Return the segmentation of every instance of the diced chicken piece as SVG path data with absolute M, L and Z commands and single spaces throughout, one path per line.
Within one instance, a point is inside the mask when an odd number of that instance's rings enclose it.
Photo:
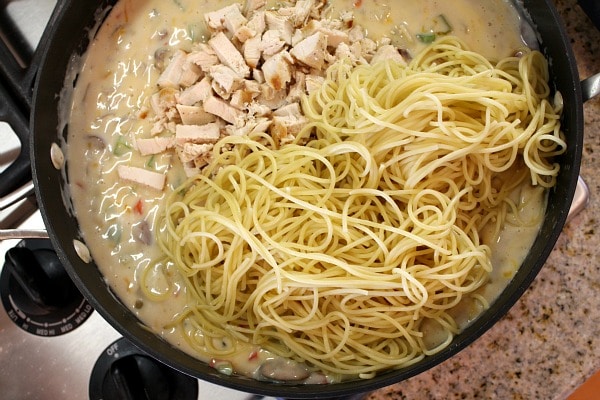
M 293 104 L 282 108 L 287 108 L 292 105 L 291 110 L 289 109 L 282 115 L 273 115 L 272 122 L 270 129 L 270 133 L 277 143 L 282 144 L 292 141 L 294 138 L 308 122 L 307 118 L 300 114 L 299 111 L 298 103 L 293 103 Z M 276 111 L 277 112 L 281 111 L 281 109 Z
M 206 77 L 200 81 L 180 92 L 176 96 L 176 100 L 179 104 L 191 106 L 198 102 L 205 100 L 212 95 L 212 90 L 210 78 Z
M 262 9 L 266 6 L 267 2 L 267 0 L 245 0 L 242 10 L 242 11 L 244 15 L 248 16 L 258 10 Z
M 278 90 L 273 89 L 272 87 L 264 83 L 261 87 L 262 90 L 261 95 L 257 98 L 257 102 L 263 105 L 268 107 L 272 110 L 275 110 L 285 105 L 286 104 L 287 91 L 286 89 Z
M 327 38 L 327 46 L 335 48 L 341 43 L 348 43 L 350 42 L 348 33 L 340 29 L 336 28 L 337 24 L 329 24 L 316 20 L 312 20 L 302 28 L 302 31 L 305 36 L 310 36 L 317 32 L 323 33 Z
M 320 31 L 325 34 L 327 38 L 327 46 L 335 48 L 342 43 L 349 43 L 349 37 L 348 33 L 338 29 L 329 29 L 325 28 Z
M 301 118 L 302 116 L 300 105 L 299 103 L 292 103 L 284 106 L 273 112 L 273 116 L 286 117 L 290 117 Z
M 192 85 L 197 82 L 202 75 L 202 71 L 200 67 L 194 63 L 190 61 L 186 58 L 186 62 L 183 64 L 180 78 L 178 83 L 180 87 L 184 87 L 186 88 Z
M 151 129 L 150 134 L 153 136 L 157 135 L 166 131 L 173 132 L 175 128 L 175 123 L 169 120 L 165 114 L 164 116 L 158 117 L 155 121 L 152 128 Z
M 265 17 L 266 23 L 269 30 L 274 30 L 279 32 L 279 36 L 285 43 L 289 45 L 292 41 L 292 37 L 294 30 L 294 26 L 287 17 L 281 15 L 275 11 L 265 11 Z
M 349 41 L 352 43 L 361 40 L 365 38 L 365 33 L 362 27 L 358 25 L 355 25 L 349 30 L 348 35 Z
M 349 10 L 345 10 L 340 12 L 339 18 L 345 27 L 349 28 L 353 26 L 354 16 L 353 12 Z
M 248 103 L 249 105 L 259 93 L 251 91 L 246 88 L 236 90 L 231 97 L 230 104 L 235 107 L 241 110 L 247 107 Z
M 306 38 L 300 42 L 290 50 L 290 54 L 295 58 L 306 65 L 321 70 L 324 64 L 326 57 L 328 54 L 326 50 L 327 44 L 327 39 L 324 34 L 320 32 L 316 32 L 316 33 Z
M 162 153 L 169 149 L 173 148 L 175 145 L 175 141 L 173 137 L 156 137 L 152 138 L 147 138 L 139 139 L 135 140 L 134 145 L 140 154 L 144 156 L 149 155 Z
M 294 73 L 294 83 L 290 86 L 286 100 L 287 102 L 291 103 L 295 102 L 299 102 L 302 97 L 305 93 L 305 75 L 303 72 L 296 70 Z
M 310 74 L 312 75 L 305 75 L 306 91 L 307 93 L 311 93 L 311 92 L 319 90 L 322 86 L 324 82 L 324 77 L 318 75 L 314 75 Z
M 262 70 L 266 83 L 276 91 L 278 91 L 286 88 L 292 77 L 292 69 L 289 60 L 289 53 L 286 51 L 282 51 L 267 60 L 263 63 Z
M 342 43 L 336 47 L 335 54 L 336 59 L 348 58 L 352 63 L 352 64 L 356 65 L 360 63 L 365 64 L 368 62 L 362 57 L 360 49 L 360 43 L 357 42 L 352 44 L 352 47 L 345 43 Z
M 391 45 L 391 38 L 387 37 L 382 37 L 378 42 L 379 46 L 390 45 Z
M 226 6 L 227 10 L 224 14 L 223 19 L 223 25 L 232 36 L 237 36 L 240 29 L 245 26 L 248 21 L 240 11 L 240 8 L 238 4 L 233 4 L 234 7 L 227 7 Z
M 173 55 L 170 61 L 167 65 L 164 71 L 162 72 L 157 81 L 157 86 L 164 88 L 168 87 L 173 88 L 178 88 L 182 69 L 187 57 L 187 53 L 182 50 L 177 50 Z
M 243 79 L 233 70 L 229 67 L 224 65 L 217 65 L 210 68 L 209 73 L 212 78 L 212 87 L 222 98 L 229 98 L 230 95 L 242 85 Z
M 194 176 L 200 172 L 200 168 L 196 166 L 195 162 L 193 161 L 187 161 L 189 162 L 182 163 L 185 174 L 187 178 Z
M 295 136 L 288 132 L 287 127 L 279 122 L 276 122 L 274 118 L 270 127 L 269 133 L 275 142 L 277 147 L 289 142 L 293 141 L 294 137 Z
M 399 53 L 398 49 L 393 46 L 388 44 L 389 45 L 384 45 L 379 47 L 371 59 L 370 63 L 373 64 L 380 61 L 387 60 L 392 60 L 403 65 L 407 65 L 405 61 L 401 54 Z
M 188 54 L 182 50 L 177 50 L 174 54 L 171 60 L 163 72 L 159 77 L 157 81 L 158 86 L 162 88 L 177 88 L 180 86 L 189 86 L 198 80 L 201 75 L 201 69 L 188 59 Z
M 196 162 L 199 158 L 204 158 L 208 161 L 211 155 L 211 152 L 214 146 L 213 144 L 206 144 L 186 143 L 181 146 L 178 152 L 178 156 L 182 163 L 195 162 L 195 166 L 199 165 Z
M 237 31 L 235 37 L 238 39 L 240 43 L 244 43 L 245 42 L 249 39 L 253 37 L 257 36 L 257 32 L 253 30 L 246 26 L 242 26 Z
M 355 46 L 358 46 L 360 50 L 360 56 L 364 58 L 368 61 L 370 61 L 372 57 L 375 53 L 377 49 L 377 43 L 372 40 L 368 38 L 366 38 L 352 44 L 351 48 L 354 49 Z
M 303 32 L 299 29 L 296 29 L 292 37 L 292 41 L 291 45 L 292 47 L 296 45 L 300 42 L 306 37 Z
M 229 39 L 227 38 L 223 32 L 219 32 L 211 38 L 208 42 L 210 46 L 214 51 L 221 62 L 232 69 L 241 77 L 246 77 L 250 76 L 250 69 L 247 64 L 246 64 L 242 55 Z
M 286 45 L 286 41 L 281 38 L 280 31 L 276 30 L 268 30 L 263 34 L 261 42 L 260 48 L 265 57 L 273 56 L 283 50 Z
M 252 79 L 258 83 L 259 85 L 259 86 L 265 82 L 264 77 L 264 75 L 260 69 L 254 69 L 252 72 Z
M 185 143 L 214 143 L 220 138 L 220 125 L 215 122 L 202 125 L 182 125 L 180 124 L 176 126 L 176 138 L 177 144 L 182 145 Z
M 166 112 L 171 108 L 175 106 L 177 102 L 176 97 L 176 91 L 172 88 L 164 88 L 153 94 L 150 98 L 150 103 L 151 107 L 155 114 L 159 117 L 165 116 Z
M 117 172 L 120 178 L 127 181 L 144 185 L 145 186 L 159 190 L 163 190 L 166 179 L 164 174 L 136 167 L 121 165 L 117 166 Z
M 265 11 L 258 11 L 254 13 L 250 17 L 246 26 L 248 28 L 255 32 L 255 35 L 261 36 L 266 29 Z
M 256 101 L 254 101 L 247 105 L 248 116 L 261 117 L 263 117 L 268 115 L 271 114 L 271 108 L 264 104 L 262 104 Z
M 205 111 L 214 115 L 215 115 L 232 124 L 235 124 L 237 119 L 241 118 L 243 114 L 241 111 L 222 100 L 214 96 L 212 96 L 204 101 L 203 106 Z
M 261 90 L 260 85 L 260 83 L 254 80 L 245 80 L 244 83 L 244 88 L 249 92 L 250 92 L 254 94 L 260 94 Z
M 231 136 L 240 136 L 249 135 L 255 133 L 263 132 L 264 133 L 268 132 L 269 127 L 271 124 L 271 120 L 267 118 L 248 118 L 245 122 L 243 126 L 239 127 L 232 125 L 227 125 L 226 130 L 227 134 Z
M 289 18 L 294 27 L 300 27 L 305 25 L 308 18 L 311 12 L 315 5 L 315 0 L 298 0 L 293 7 L 283 7 L 278 10 L 279 14 L 283 15 Z
M 305 126 L 308 121 L 306 117 L 302 115 L 299 103 L 291 103 L 273 112 L 273 125 L 278 132 L 280 134 L 285 131 L 285 135 L 280 137 L 280 139 L 288 135 L 296 135 Z
M 215 122 L 216 118 L 213 114 L 210 114 L 205 111 L 202 106 L 198 106 L 178 104 L 176 107 L 180 115 L 181 121 L 184 125 L 202 125 L 210 123 Z
M 212 31 L 220 31 L 226 29 L 224 23 L 226 16 L 228 13 L 237 11 L 239 14 L 239 4 L 235 3 L 220 9 L 210 12 L 204 13 L 204 18 L 207 25 Z
M 259 62 L 262 54 L 261 45 L 262 37 L 257 35 L 247 40 L 246 41 L 243 46 L 243 56 L 248 66 L 252 68 L 257 68 Z
M 217 55 L 212 48 L 205 44 L 201 42 L 192 52 L 188 54 L 187 59 L 190 62 L 192 62 L 200 67 L 203 71 L 207 71 L 210 67 L 219 64 L 219 59 Z

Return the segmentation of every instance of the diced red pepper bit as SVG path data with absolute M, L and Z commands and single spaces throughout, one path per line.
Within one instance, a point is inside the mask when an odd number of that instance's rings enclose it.
M 362 5 L 362 0 L 355 0 L 353 4 L 355 8 L 360 8 Z
M 214 358 L 212 358 L 209 363 L 209 366 L 213 368 L 215 368 L 216 364 L 217 364 L 217 360 Z
M 255 350 L 251 352 L 248 357 L 248 361 L 252 361 L 257 359 L 258 357 L 258 352 Z
M 143 204 L 142 199 L 139 199 L 135 205 L 134 207 L 134 211 L 139 215 L 141 215 L 143 212 Z

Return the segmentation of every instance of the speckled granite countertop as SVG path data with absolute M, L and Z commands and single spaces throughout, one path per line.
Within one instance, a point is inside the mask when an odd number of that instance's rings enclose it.
M 584 104 L 585 134 L 581 175 L 589 186 L 591 197 L 588 207 L 574 218 L 564 229 L 550 257 L 532 285 L 504 318 L 478 340 L 457 355 L 438 366 L 406 381 L 384 388 L 369 395 L 367 400 L 394 399 L 565 399 L 582 383 L 600 369 L 600 247 L 600 174 L 600 115 L 600 97 Z M 581 9 L 575 0 L 553 0 L 567 28 L 577 60 L 580 75 L 582 79 L 600 71 L 600 34 Z

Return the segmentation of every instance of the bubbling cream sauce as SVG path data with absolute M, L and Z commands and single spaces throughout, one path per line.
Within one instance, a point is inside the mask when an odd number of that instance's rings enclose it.
M 186 177 L 178 158 L 167 154 L 143 157 L 131 148 L 133 137 L 148 137 L 153 124 L 145 115 L 150 96 L 155 92 L 164 50 L 177 48 L 189 51 L 195 42 L 207 40 L 208 34 L 202 13 L 222 8 L 233 1 L 185 0 L 120 0 L 109 14 L 89 48 L 73 94 L 67 151 L 71 195 L 84 238 L 96 263 L 113 291 L 146 325 L 174 345 L 202 360 L 211 362 L 213 355 L 195 352 L 184 340 L 182 332 L 175 328 L 165 328 L 187 303 L 185 288 L 174 267 L 157 264 L 142 278 L 142 271 L 161 255 L 152 243 L 156 217 L 164 193 L 120 180 L 116 172 L 119 164 L 135 165 L 166 173 L 166 192 L 178 186 Z M 334 17 L 345 10 L 354 12 L 354 22 L 363 26 L 374 41 L 388 36 L 394 44 L 414 54 L 425 46 L 414 35 L 433 31 L 432 21 L 441 14 L 451 26 L 453 35 L 459 36 L 473 49 L 494 60 L 507 56 L 524 46 L 520 34 L 518 14 L 506 0 L 462 0 L 450 2 L 439 0 L 408 1 L 354 0 L 332 0 L 328 13 Z M 531 246 L 544 215 L 545 195 L 542 190 L 524 187 L 517 194 L 529 227 L 506 227 L 498 239 L 491 243 L 494 269 L 489 283 L 479 293 L 492 302 L 511 279 Z M 237 344 L 241 350 L 229 358 L 236 373 L 255 377 L 258 363 L 272 356 L 250 346 Z M 464 304 L 455 314 L 463 326 L 476 318 L 482 307 L 474 302 Z M 258 357 L 252 362 L 248 361 L 247 352 L 258 350 Z M 431 343 L 436 343 L 435 327 L 431 328 Z M 150 295 L 145 295 L 141 288 L 146 283 L 150 289 Z M 161 300 L 167 294 L 168 301 Z

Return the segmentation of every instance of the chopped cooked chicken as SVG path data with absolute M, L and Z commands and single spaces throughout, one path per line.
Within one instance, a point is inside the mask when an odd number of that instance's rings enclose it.
M 188 162 L 193 161 L 200 157 L 207 157 L 211 152 L 214 146 L 213 144 L 203 144 L 189 143 L 185 143 L 178 152 L 180 160 L 184 163 Z
M 327 54 L 327 38 L 322 32 L 316 32 L 301 41 L 290 50 L 290 54 L 299 61 L 320 71 L 324 65 Z
M 175 145 L 175 140 L 171 137 L 153 137 L 155 138 L 141 139 L 136 139 L 134 143 L 134 147 L 139 151 L 141 155 L 145 156 L 146 155 L 159 154 L 164 152 L 169 149 L 173 148 Z
M 214 51 L 207 44 L 201 43 L 187 56 L 187 61 L 191 62 L 199 66 L 203 71 L 207 71 L 210 67 L 219 64 L 219 59 Z
M 235 3 L 218 10 L 210 12 L 204 13 L 204 18 L 207 25 L 211 30 L 216 31 L 221 31 L 225 29 L 224 22 L 228 14 L 232 14 L 239 13 L 239 5 Z
M 211 81 L 207 76 L 201 80 L 193 85 L 180 92 L 176 95 L 176 99 L 179 104 L 188 105 L 193 105 L 197 103 L 205 100 L 212 95 Z
M 285 141 L 293 138 L 304 126 L 308 121 L 306 117 L 301 112 L 299 103 L 292 103 L 280 108 L 273 112 L 272 128 L 277 132 L 278 138 L 281 141 Z
M 159 77 L 157 81 L 157 85 L 162 88 L 179 88 L 179 81 L 181 77 L 183 66 L 186 61 L 187 57 L 187 53 L 182 50 L 177 50 L 173 55 L 170 61 L 165 69 Z
M 250 69 L 246 63 L 242 55 L 232 42 L 227 38 L 223 32 L 219 32 L 211 38 L 208 42 L 211 47 L 221 62 L 232 69 L 241 77 L 246 77 L 250 76 Z
M 290 19 L 285 16 L 281 15 L 275 11 L 265 11 L 265 17 L 266 23 L 269 30 L 277 31 L 279 33 L 279 37 L 287 44 L 291 44 L 292 36 L 294 32 L 294 27 Z
M 350 43 L 349 33 L 340 29 L 328 26 L 329 25 L 317 20 L 312 20 L 302 28 L 302 33 L 306 36 L 312 35 L 317 32 L 321 32 L 326 36 L 327 40 L 327 47 L 337 47 L 341 43 Z
M 122 164 L 117 167 L 117 172 L 120 178 L 131 182 L 141 184 L 154 189 L 163 190 L 166 178 L 164 174 L 160 173 L 137 167 L 122 165 Z
M 268 29 L 262 36 L 260 47 L 261 52 L 267 57 L 272 56 L 280 52 L 285 48 L 286 44 L 285 40 L 282 39 L 280 31 L 276 30 Z
M 338 59 L 347 58 L 355 65 L 389 59 L 405 64 L 403 57 L 385 38 L 377 42 L 370 39 L 362 27 L 353 24 L 353 12 L 341 12 L 338 18 L 326 18 L 326 0 L 289 0 L 267 10 L 267 0 L 244 0 L 205 14 L 205 21 L 211 37 L 206 42 L 193 44 L 191 51 L 175 50 L 169 60 L 157 65 L 162 71 L 157 82 L 159 90 L 151 96 L 149 109 L 154 112 L 150 134 L 159 136 L 134 140 L 135 148 L 143 155 L 157 154 L 174 149 L 188 177 L 194 174 L 211 161 L 214 143 L 226 135 L 251 135 L 257 133 L 269 133 L 274 142 L 258 139 L 279 146 L 292 141 L 308 122 L 300 107 L 303 96 L 322 87 L 327 68 Z M 164 185 L 164 175 L 124 166 L 119 171 L 121 178 L 155 187 Z
M 309 93 L 313 91 L 317 90 L 322 86 L 324 81 L 324 77 L 316 75 L 311 74 L 305 76 L 306 91 Z
M 178 144 L 182 145 L 186 143 L 214 143 L 220 138 L 220 125 L 214 122 L 202 125 L 183 125 L 181 124 L 176 126 L 176 140 Z
M 265 7 L 267 3 L 267 0 L 245 0 L 245 2 L 243 8 L 243 12 L 245 15 L 249 15 Z
M 287 51 L 283 51 L 276 54 L 264 62 L 262 69 L 266 83 L 275 90 L 278 91 L 286 88 L 292 77 L 292 69 L 290 61 L 290 55 Z
M 278 10 L 280 14 L 288 17 L 294 27 L 298 28 L 305 25 L 311 12 L 315 6 L 315 0 L 298 0 L 293 7 L 283 7 Z
M 265 11 L 258 11 L 253 13 L 251 17 L 250 17 L 246 26 L 255 33 L 255 36 L 260 36 L 266 31 L 266 26 Z
M 182 124 L 187 125 L 203 125 L 208 123 L 215 122 L 216 118 L 215 115 L 208 113 L 204 110 L 202 106 L 178 104 L 176 107 L 179 113 L 181 120 Z
M 262 43 L 262 39 L 260 35 L 257 35 L 245 41 L 243 48 L 243 56 L 248 66 L 252 68 L 257 68 L 262 54 L 262 49 L 261 45 Z
M 212 87 L 222 98 L 229 98 L 233 92 L 242 86 L 243 79 L 232 69 L 230 67 L 223 65 L 217 65 L 210 68 L 209 73 L 212 79 Z
M 204 101 L 203 106 L 205 111 L 211 114 L 215 115 L 232 124 L 235 124 L 236 120 L 242 116 L 242 112 L 225 101 L 214 96 L 212 96 Z
M 236 7 L 228 7 L 226 12 L 223 17 L 223 25 L 231 35 L 237 37 L 240 32 L 245 25 L 248 21 L 245 16 L 241 13 L 239 5 L 234 4 L 232 5 Z
M 379 47 L 373 56 L 370 62 L 373 63 L 384 60 L 392 60 L 402 65 L 407 65 L 404 59 L 395 46 L 388 44 Z

